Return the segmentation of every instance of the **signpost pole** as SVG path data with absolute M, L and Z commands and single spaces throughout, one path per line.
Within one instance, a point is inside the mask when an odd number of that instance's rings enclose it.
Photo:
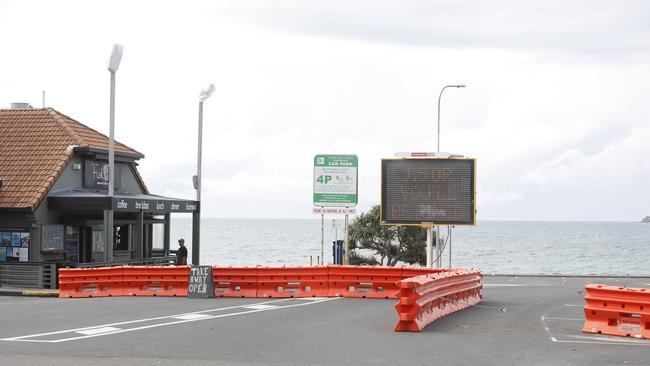
M 322 266 L 324 262 L 324 213 L 321 213 L 321 258 L 320 260 Z
M 348 255 L 349 251 L 348 228 L 348 216 L 349 216 L 346 212 L 345 216 L 344 227 L 344 247 L 343 264 L 345 265 L 349 265 L 349 259 Z

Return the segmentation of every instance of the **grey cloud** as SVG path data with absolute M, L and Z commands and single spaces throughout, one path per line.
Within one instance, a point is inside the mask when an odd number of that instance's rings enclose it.
M 240 18 L 291 33 L 303 33 L 335 38 L 358 39 L 421 46 L 468 48 L 536 49 L 555 52 L 566 52 L 590 55 L 614 54 L 618 57 L 649 53 L 650 49 L 647 40 L 650 35 L 650 3 L 639 1 L 520 1 L 512 0 L 490 1 L 418 1 L 286 1 L 248 2 L 220 9 Z

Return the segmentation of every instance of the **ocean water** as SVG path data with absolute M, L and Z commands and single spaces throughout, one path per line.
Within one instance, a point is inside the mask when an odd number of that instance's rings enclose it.
M 457 227 L 452 231 L 452 267 L 481 269 L 484 273 L 555 274 L 650 275 L 650 224 L 614 222 L 539 222 L 483 221 L 472 227 Z M 321 223 L 319 219 L 201 219 L 201 264 L 240 266 L 269 265 L 274 266 L 302 266 L 310 264 L 310 255 L 315 265 L 317 256 L 321 256 Z M 335 227 L 332 219 L 326 219 L 324 227 L 325 240 L 324 251 L 325 264 L 332 262 L 332 241 L 343 238 L 343 220 L 337 220 Z M 176 240 L 183 236 L 191 254 L 191 218 L 172 218 L 172 249 L 177 249 Z M 449 267 L 448 246 L 442 256 L 443 267 Z

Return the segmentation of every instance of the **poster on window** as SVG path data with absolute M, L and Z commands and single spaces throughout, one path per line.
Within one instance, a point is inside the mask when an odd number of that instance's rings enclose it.
M 11 232 L 0 232 L 0 241 L 1 241 L 0 245 L 3 246 L 11 246 Z
M 16 248 L 10 247 L 6 247 L 6 261 L 13 260 L 14 257 L 15 259 L 14 253 L 14 249 Z
M 30 234 L 28 233 L 21 233 L 20 236 L 21 248 L 29 248 L 30 244 Z
M 21 247 L 22 248 L 18 248 L 19 250 L 19 261 L 23 262 L 27 262 L 28 260 L 28 254 L 29 250 L 30 249 Z
M 21 243 L 21 233 L 19 232 L 13 232 L 11 235 L 11 242 L 13 247 L 20 247 Z

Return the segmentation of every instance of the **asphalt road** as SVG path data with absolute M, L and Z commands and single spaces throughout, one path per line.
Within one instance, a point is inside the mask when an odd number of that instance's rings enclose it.
M 394 333 L 393 329 L 397 316 L 393 307 L 397 300 L 345 299 L 203 299 L 128 297 L 77 299 L 0 297 L 0 365 L 250 365 L 271 364 L 294 365 L 650 365 L 650 340 L 582 334 L 584 295 L 581 291 L 585 283 L 613 284 L 634 287 L 650 287 L 650 279 L 574 278 L 550 277 L 488 277 L 484 278 L 483 303 L 438 320 L 419 333 Z

